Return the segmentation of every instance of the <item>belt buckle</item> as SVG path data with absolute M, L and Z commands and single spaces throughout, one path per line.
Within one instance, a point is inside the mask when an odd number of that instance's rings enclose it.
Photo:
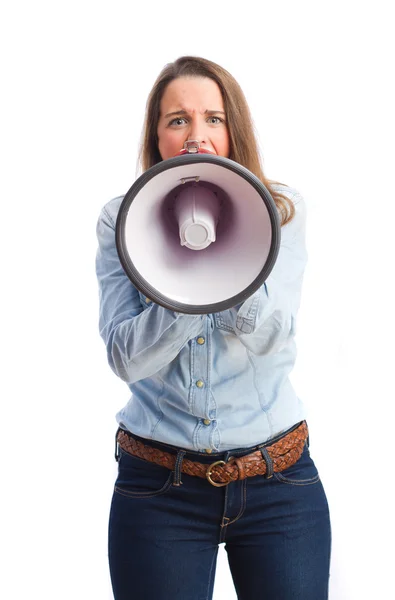
M 234 457 L 230 457 L 228 461 L 228 463 L 222 460 L 216 461 L 209 465 L 209 466 L 206 472 L 206 477 L 210 484 L 216 487 L 222 487 L 227 485 L 231 482 L 220 483 L 215 483 L 211 478 L 212 473 L 212 469 L 216 466 L 221 464 L 224 465 L 229 464 L 230 462 L 235 460 Z

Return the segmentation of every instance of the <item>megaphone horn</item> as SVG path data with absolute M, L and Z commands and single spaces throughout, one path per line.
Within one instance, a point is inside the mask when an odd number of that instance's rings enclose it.
M 276 206 L 269 192 L 259 179 L 246 168 L 231 160 L 201 149 L 199 143 L 192 140 L 178 155 L 154 165 L 139 177 L 124 197 L 117 217 L 116 230 L 117 251 L 122 265 L 129 279 L 141 293 L 167 309 L 188 314 L 205 314 L 223 311 L 244 301 L 262 285 L 274 266 L 279 250 L 281 229 Z

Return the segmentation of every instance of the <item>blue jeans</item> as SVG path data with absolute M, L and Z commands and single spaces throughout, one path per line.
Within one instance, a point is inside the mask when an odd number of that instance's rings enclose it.
M 132 436 L 146 444 L 180 455 L 174 471 L 133 456 L 120 449 L 117 456 L 119 468 L 112 500 L 109 521 L 109 557 L 110 573 L 115 600 L 208 600 L 212 598 L 218 548 L 219 543 L 225 543 L 231 574 L 239 600 L 327 600 L 328 589 L 331 537 L 329 513 L 324 489 L 306 443 L 301 458 L 291 467 L 270 477 L 260 475 L 233 482 L 224 487 L 214 487 L 206 480 L 180 472 L 182 453 L 176 447 Z M 183 457 L 209 465 L 216 460 L 227 460 L 231 456 L 241 456 L 259 449 L 255 446 L 208 455 L 187 450 Z

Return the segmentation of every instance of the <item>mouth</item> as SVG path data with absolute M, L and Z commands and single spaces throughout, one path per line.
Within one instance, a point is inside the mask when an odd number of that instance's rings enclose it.
M 204 148 L 200 148 L 191 150 L 190 148 L 188 149 L 184 148 L 174 156 L 178 156 L 186 154 L 207 154 L 216 155 L 216 153 L 212 151 L 208 150 Z
M 209 154 L 216 155 L 216 153 L 210 150 L 201 147 L 201 143 L 197 140 L 190 139 L 186 141 L 185 142 L 182 150 L 175 155 L 176 156 L 182 155 L 185 154 L 196 154 L 200 153 L 205 154 Z

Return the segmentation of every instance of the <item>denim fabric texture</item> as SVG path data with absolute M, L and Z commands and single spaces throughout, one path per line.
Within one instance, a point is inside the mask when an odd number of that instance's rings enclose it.
M 185 315 L 168 310 L 152 302 L 134 287 L 123 270 L 116 250 L 115 235 L 116 219 L 123 197 L 109 201 L 101 212 L 97 227 L 99 246 L 96 263 L 100 300 L 100 333 L 106 345 L 109 364 L 113 370 L 128 386 L 131 393 L 129 401 L 116 415 L 117 424 L 136 435 L 200 452 L 218 452 L 263 442 L 306 418 L 303 405 L 293 389 L 289 377 L 295 362 L 296 349 L 294 340 L 296 317 L 299 306 L 303 275 L 307 258 L 305 244 L 305 205 L 300 193 L 286 186 L 276 185 L 277 189 L 292 199 L 297 213 L 292 221 L 281 228 L 281 246 L 274 268 L 262 287 L 242 304 L 220 313 L 205 315 Z
M 301 458 L 291 467 L 272 476 L 255 476 L 216 489 L 207 480 L 180 473 L 183 458 L 210 464 L 218 459 L 226 461 L 232 456 L 242 456 L 259 448 L 239 448 L 209 456 L 194 452 L 178 450 L 180 461 L 174 471 L 133 456 L 119 448 L 119 467 L 112 500 L 109 521 L 109 558 L 111 578 L 115 600 L 208 600 L 212 599 L 219 543 L 224 543 L 238 600 L 327 600 L 328 589 L 331 536 L 328 506 L 324 490 L 306 442 Z M 160 448 L 177 454 L 177 448 L 160 443 Z M 142 440 L 152 446 L 156 443 Z

